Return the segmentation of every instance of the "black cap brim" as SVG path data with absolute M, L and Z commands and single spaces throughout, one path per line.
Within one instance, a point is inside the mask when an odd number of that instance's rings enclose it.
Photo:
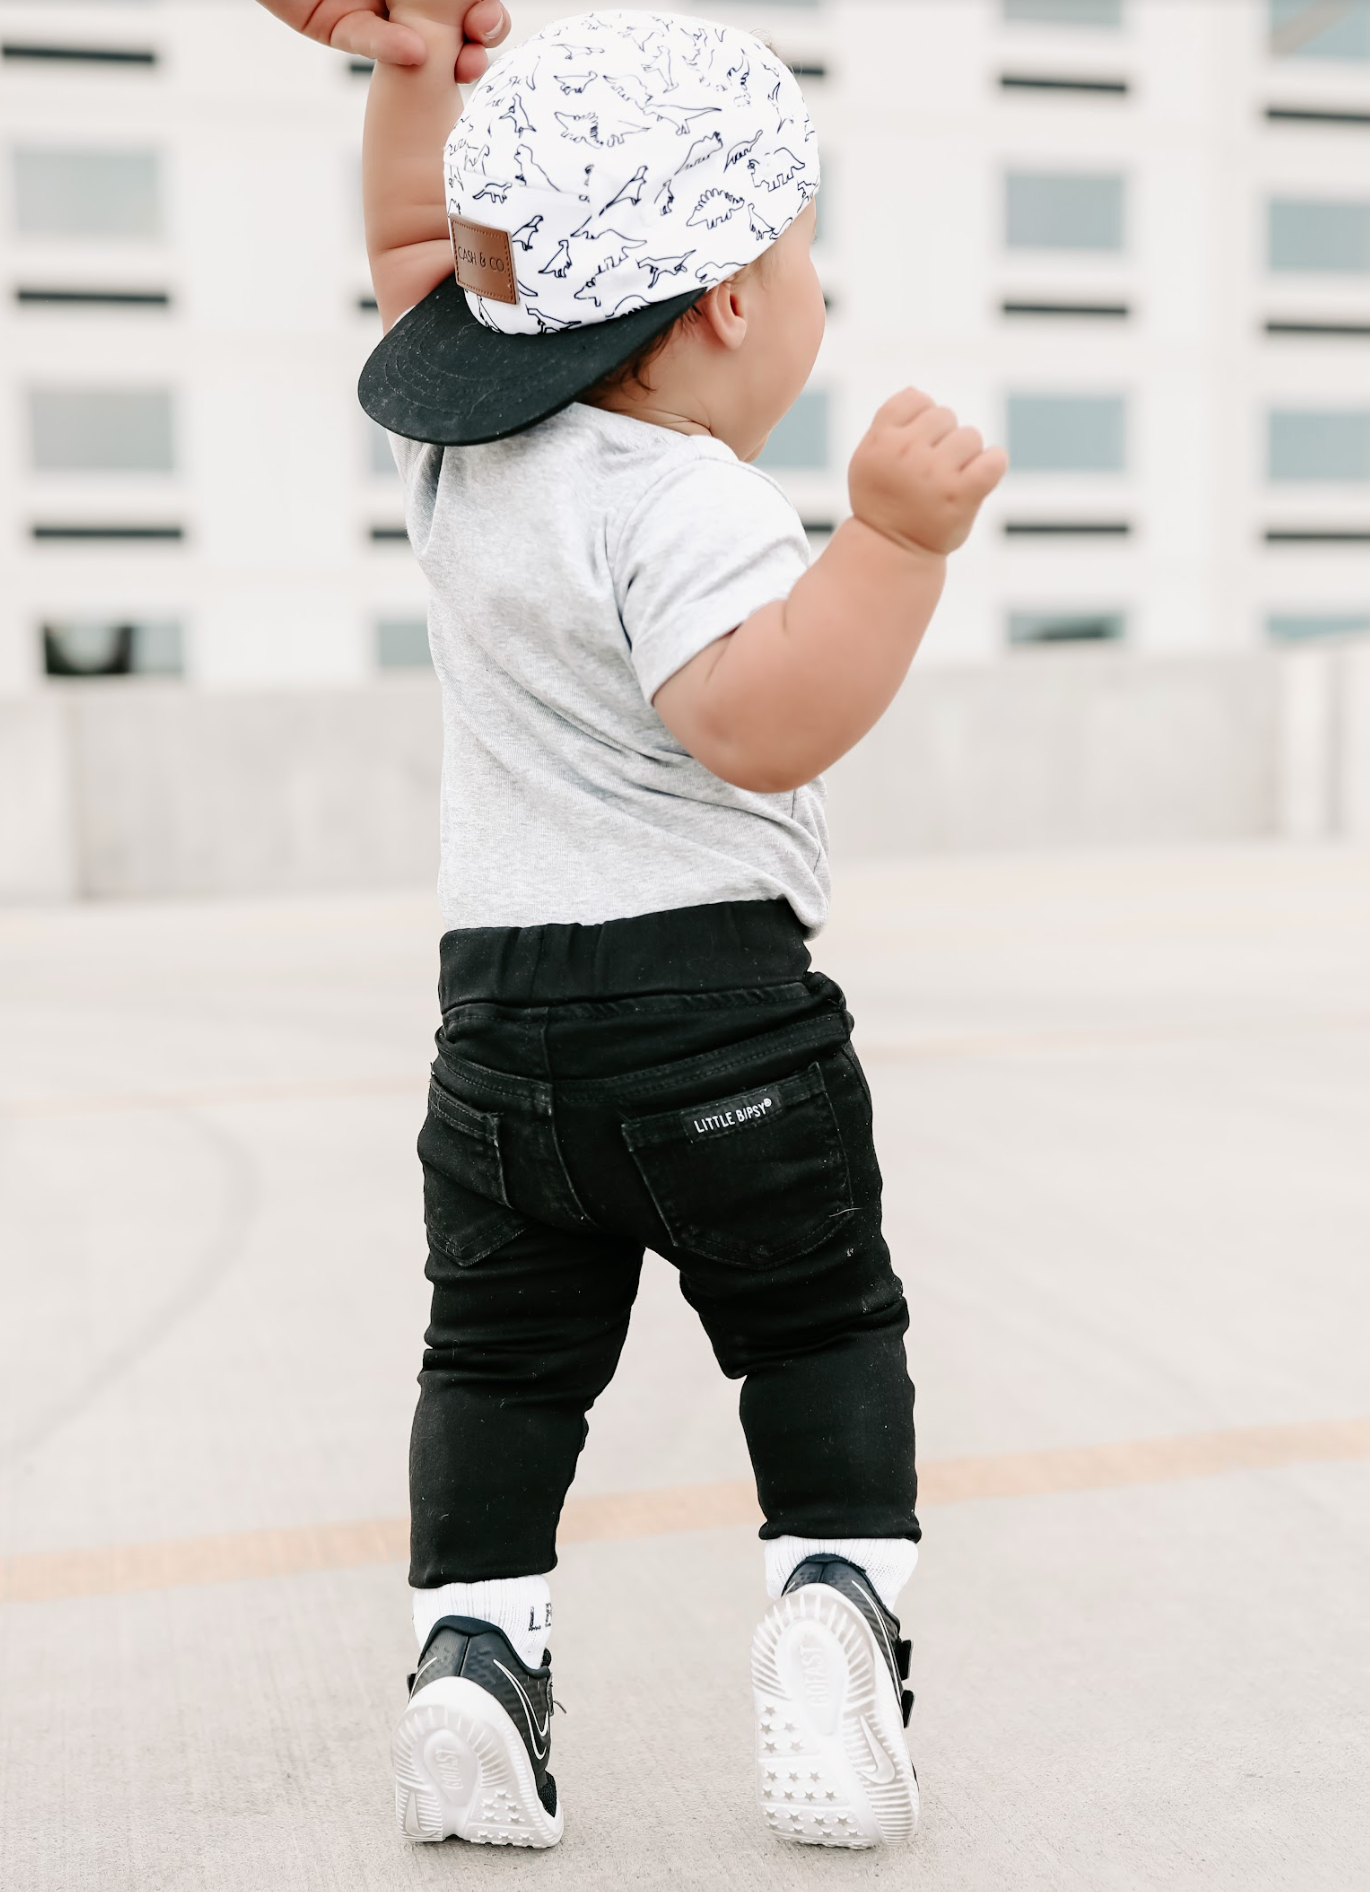
M 357 389 L 365 413 L 393 434 L 441 445 L 472 445 L 513 435 L 558 412 L 664 330 L 699 299 L 700 289 L 603 322 L 535 335 L 507 335 L 487 328 L 472 315 L 455 277 L 446 278 L 394 326 L 368 358 Z

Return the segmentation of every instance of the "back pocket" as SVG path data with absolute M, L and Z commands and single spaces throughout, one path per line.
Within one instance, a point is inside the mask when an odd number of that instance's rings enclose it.
M 840 1132 L 818 1063 L 803 1072 L 747 1092 L 623 1122 L 623 1137 L 675 1247 L 718 1260 L 765 1268 L 798 1255 L 817 1245 L 853 1212 L 852 1191 Z
M 449 1094 L 435 1080 L 430 1082 L 428 1114 L 418 1139 L 418 1153 L 423 1164 L 425 1222 L 430 1242 L 460 1264 L 472 1264 L 502 1245 L 526 1225 L 526 1219 L 509 1205 L 505 1190 L 498 1115 L 475 1109 Z

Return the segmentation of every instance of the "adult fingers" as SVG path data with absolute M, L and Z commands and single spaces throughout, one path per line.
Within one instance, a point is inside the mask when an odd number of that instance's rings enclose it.
M 327 42 L 333 47 L 380 63 L 411 67 L 421 66 L 427 58 L 427 47 L 421 34 L 406 25 L 385 18 L 367 8 L 359 8 L 345 14 L 333 27 Z
M 455 75 L 460 83 L 471 84 L 480 79 L 488 68 L 489 60 L 485 49 L 497 45 L 507 37 L 511 26 L 509 15 L 499 0 L 476 0 L 475 4 L 469 7 L 464 17 L 462 26 L 465 42 L 460 51 L 456 62 Z
M 488 56 L 483 48 L 468 42 L 461 47 L 455 63 L 454 76 L 460 84 L 470 85 L 476 83 L 488 69 L 489 61 Z
M 511 27 L 510 17 L 500 0 L 474 0 L 465 13 L 462 25 L 463 36 L 469 42 L 486 47 L 497 45 L 507 37 Z

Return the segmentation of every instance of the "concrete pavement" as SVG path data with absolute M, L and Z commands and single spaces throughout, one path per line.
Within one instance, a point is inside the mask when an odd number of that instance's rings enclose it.
M 666 1269 L 650 1268 L 619 1377 L 595 1413 L 555 1585 L 558 1771 L 568 1835 L 554 1856 L 407 1848 L 391 1826 L 385 1747 L 412 1654 L 396 1535 L 424 1300 L 415 1138 L 432 1022 L 435 919 L 423 895 L 0 912 L 0 1556 L 0 1885 L 21 1892 L 249 1887 L 268 1892 L 522 1882 L 551 1888 L 919 1885 L 925 1888 L 1358 1888 L 1370 1882 L 1366 1678 L 1370 1663 L 1370 859 L 1362 851 L 1256 849 L 942 860 L 847 870 L 817 960 L 846 985 L 875 1094 L 893 1249 L 909 1290 L 928 1498 L 924 1559 L 908 1593 L 924 1823 L 910 1852 L 841 1856 L 783 1849 L 761 1830 L 752 1802 L 745 1650 L 763 1598 L 734 1403 Z

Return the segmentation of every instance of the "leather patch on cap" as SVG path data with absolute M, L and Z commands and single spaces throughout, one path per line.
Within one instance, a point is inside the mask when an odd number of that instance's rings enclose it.
M 516 305 L 519 301 L 509 233 L 450 214 L 448 218 L 454 254 L 456 280 L 463 289 L 492 301 Z

